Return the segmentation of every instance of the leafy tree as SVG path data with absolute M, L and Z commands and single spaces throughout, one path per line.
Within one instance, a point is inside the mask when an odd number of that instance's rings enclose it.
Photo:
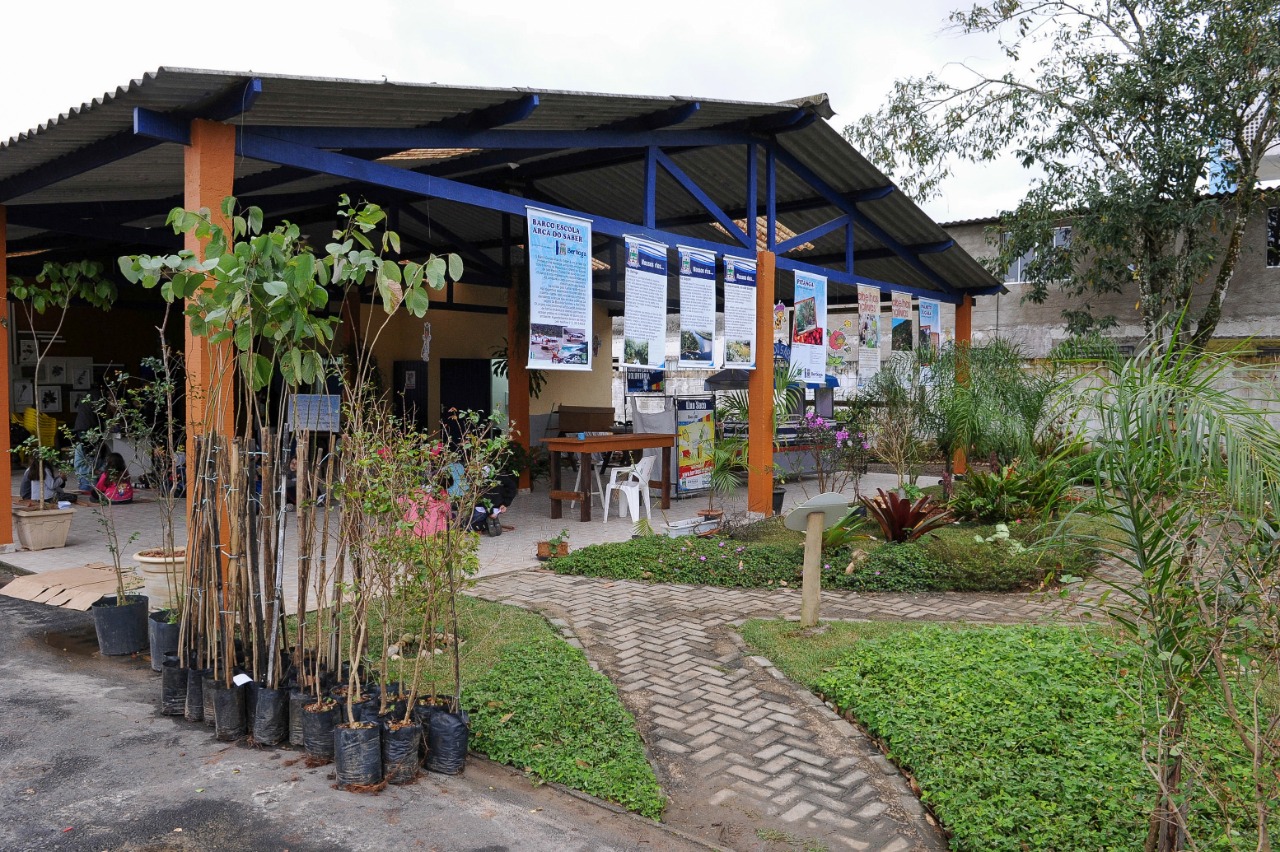
M 1026 300 L 1043 303 L 1051 287 L 1059 286 L 1081 306 L 1064 313 L 1070 331 L 1084 332 L 1113 326 L 1115 317 L 1095 316 L 1089 302 L 1094 295 L 1135 291 L 1147 335 L 1169 343 L 1201 346 L 1213 335 L 1240 254 L 1246 222 L 1264 200 L 1257 187 L 1257 169 L 1264 155 L 1280 138 L 1280 6 L 1270 0 L 993 0 L 950 15 L 951 27 L 963 34 L 996 35 L 1010 69 L 991 75 L 966 64 L 950 79 L 935 74 L 898 81 L 882 108 L 845 129 L 848 137 L 918 198 L 935 196 L 957 160 L 992 161 L 1012 150 L 1024 166 L 1042 170 L 1017 208 L 1001 217 L 1002 247 L 991 268 L 998 271 L 1034 251 L 1025 266 Z M 1070 240 L 1053 241 L 1053 228 L 1070 224 Z M 1185 313 L 1195 324 L 1176 322 Z

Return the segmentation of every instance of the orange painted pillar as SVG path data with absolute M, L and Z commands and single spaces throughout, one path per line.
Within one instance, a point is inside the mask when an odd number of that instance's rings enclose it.
M 748 511 L 772 515 L 774 420 L 773 308 L 776 291 L 775 253 L 768 251 L 759 251 L 757 255 L 756 286 L 756 366 L 750 375 L 748 389 L 749 416 L 748 431 Z
M 963 295 L 961 303 L 956 306 L 955 319 L 955 345 L 967 353 L 972 341 L 972 320 L 973 296 L 967 293 Z M 959 474 L 967 473 L 967 450 L 963 446 L 956 450 L 953 461 L 954 473 Z M 957 382 L 964 383 L 968 382 L 966 354 L 959 361 L 957 367 Z
M 519 301 L 520 297 L 519 278 L 521 273 L 513 267 L 511 271 L 511 285 L 508 292 L 507 319 L 508 397 L 508 432 L 515 434 L 515 440 L 527 451 L 530 445 L 529 425 L 530 421 L 530 389 L 527 365 L 528 353 L 528 328 L 519 321 Z M 529 488 L 531 484 L 529 470 L 523 469 L 520 475 L 519 488 Z
M 7 323 L 0 323 L 0 412 L 8 413 L 10 409 L 9 343 L 9 329 Z M 0 487 L 6 496 L 12 493 L 12 461 L 9 428 L 0 429 Z M 7 269 L 7 212 L 5 206 L 0 204 L 0 306 L 7 302 L 8 274 Z M 12 517 L 11 512 L 0 512 L 0 545 L 13 543 Z
M 196 464 L 195 440 L 197 436 L 218 433 L 229 441 L 234 434 L 233 405 L 233 369 L 230 341 L 211 346 L 206 339 L 193 335 L 189 323 L 185 327 L 186 411 L 186 443 L 189 479 L 201 474 Z M 231 225 L 220 215 L 224 198 L 233 194 L 235 154 L 235 127 L 198 119 L 191 122 L 191 143 L 185 150 L 184 207 L 192 212 L 207 207 L 215 221 L 228 229 Z M 205 245 L 192 234 L 185 236 L 185 247 L 203 258 Z M 189 500 L 188 517 L 189 536 L 196 529 L 195 502 Z

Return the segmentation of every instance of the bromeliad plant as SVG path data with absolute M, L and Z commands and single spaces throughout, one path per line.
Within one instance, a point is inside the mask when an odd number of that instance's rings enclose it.
M 929 495 L 924 495 L 913 501 L 894 492 L 877 489 L 876 496 L 859 498 L 868 515 L 879 527 L 886 542 L 905 542 L 914 541 L 929 532 L 951 523 L 953 519 L 951 512 L 939 504 Z

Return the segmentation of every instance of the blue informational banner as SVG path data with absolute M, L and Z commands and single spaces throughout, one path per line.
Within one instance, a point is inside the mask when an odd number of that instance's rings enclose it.
M 943 337 L 940 315 L 940 305 L 938 301 L 921 298 L 918 303 L 919 313 L 919 326 L 918 330 L 919 346 L 920 350 L 937 352 L 940 347 Z
M 625 370 L 627 393 L 651 393 L 662 392 L 664 388 L 665 370 L 633 369 Z
M 716 259 L 713 253 L 678 245 L 679 269 L 680 338 L 678 366 L 682 368 L 711 369 L 716 368 L 715 309 L 715 291 Z
M 530 341 L 528 363 L 530 369 L 548 369 L 590 371 L 593 354 L 591 350 L 592 330 L 591 221 L 528 207 L 527 211 L 530 288 Z
M 625 237 L 626 254 L 624 316 L 624 349 L 622 363 L 625 366 L 661 369 L 665 367 L 667 289 L 667 245 L 634 237 Z
M 728 368 L 750 370 L 755 368 L 757 343 L 756 338 L 756 260 L 725 255 L 724 260 L 724 329 L 725 347 L 724 366 Z
M 825 332 L 827 321 L 827 277 L 804 272 L 795 272 L 793 326 L 791 350 L 791 365 L 801 373 L 801 380 L 808 384 L 824 385 L 826 372 Z

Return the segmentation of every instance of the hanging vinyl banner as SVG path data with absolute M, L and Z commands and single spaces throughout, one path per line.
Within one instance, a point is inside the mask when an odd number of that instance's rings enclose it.
M 725 255 L 724 259 L 725 269 L 724 277 L 725 367 L 749 370 L 756 368 L 756 260 Z
M 919 347 L 923 350 L 935 352 L 939 350 L 942 340 L 940 302 L 921 298 L 919 302 Z
M 859 337 L 858 384 L 861 389 L 880 371 L 880 342 L 881 338 L 880 307 L 880 288 L 859 284 L 858 289 L 859 321 Z
M 625 237 L 626 263 L 625 269 L 624 332 L 623 366 L 662 369 L 665 365 L 667 288 L 667 245 L 634 237 Z
M 677 245 L 679 264 L 680 342 L 678 367 L 711 369 L 715 367 L 715 287 L 716 259 L 713 253 Z
M 586 371 L 591 369 L 591 348 L 592 326 L 591 221 L 528 207 L 527 212 L 530 289 L 530 326 L 528 368 Z
M 900 351 L 911 351 L 913 347 L 911 297 L 909 293 L 891 292 L 891 350 L 895 352 Z
M 801 375 L 801 380 L 808 384 L 825 385 L 826 367 L 826 355 L 824 342 L 827 319 L 827 278 L 823 276 L 797 271 L 795 275 L 791 364 Z

